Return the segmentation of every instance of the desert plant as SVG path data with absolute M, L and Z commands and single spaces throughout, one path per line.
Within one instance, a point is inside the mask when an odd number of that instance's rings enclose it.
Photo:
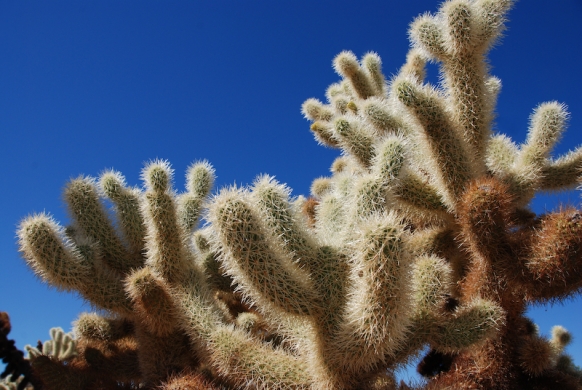
M 51 356 L 58 360 L 66 360 L 70 359 L 76 355 L 77 351 L 76 341 L 71 334 L 66 334 L 62 328 L 51 328 L 49 332 L 51 339 L 46 341 L 43 343 L 38 343 L 37 348 L 30 345 L 25 346 L 29 356 L 29 360 L 42 355 Z
M 545 103 L 535 109 L 526 142 L 520 146 L 491 130 L 500 81 L 488 73 L 486 53 L 502 32 L 511 0 L 449 0 L 436 15 L 422 15 L 411 26 L 410 35 L 414 46 L 397 76 L 386 82 L 378 55 L 369 52 L 360 61 L 350 52 L 339 53 L 333 65 L 343 80 L 327 89 L 327 104 L 310 98 L 301 107 L 318 142 L 343 152 L 332 165 L 332 176 L 314 180 L 310 199 L 291 197 L 290 189 L 268 176 L 260 176 L 250 188 L 229 187 L 210 197 L 215 172 L 207 162 L 196 163 L 187 171 L 186 192 L 178 195 L 173 188 L 173 171 L 166 161 L 153 161 L 143 169 L 144 190 L 129 187 L 120 172 L 106 171 L 98 179 L 83 177 L 70 181 L 64 193 L 73 221 L 66 229 L 44 213 L 23 220 L 18 231 L 22 255 L 37 274 L 60 289 L 76 291 L 107 315 L 83 314 L 75 324 L 77 355 L 66 364 L 48 356 L 34 358 L 33 369 L 48 388 L 146 388 L 395 389 L 394 371 L 429 346 L 420 371 L 429 378 L 426 388 L 536 389 L 579 388 L 579 372 L 563 353 L 570 334 L 557 327 L 551 341 L 541 337 L 524 314 L 527 304 L 560 300 L 578 293 L 582 285 L 581 248 L 582 219 L 578 210 L 566 209 L 537 217 L 527 206 L 536 192 L 576 187 L 582 165 L 582 148 L 555 159 L 550 154 L 569 118 L 564 105 L 555 102 Z M 424 82 L 425 61 L 438 61 L 443 73 L 440 86 Z M 115 205 L 113 219 L 104 207 L 104 199 Z M 208 224 L 198 227 L 202 212 Z
M 578 210 L 566 209 L 537 217 L 526 207 L 537 191 L 573 188 L 578 183 L 582 158 L 582 148 L 559 158 L 550 158 L 550 152 L 565 128 L 568 116 L 564 105 L 554 102 L 541 104 L 533 113 L 526 143 L 518 146 L 502 135 L 492 134 L 491 123 L 500 81 L 489 75 L 485 55 L 501 32 L 511 1 L 448 1 L 436 15 L 422 15 L 411 26 L 410 35 L 414 46 L 399 74 L 386 86 L 378 83 L 379 59 L 373 54 L 366 55 L 359 63 L 352 53 L 341 53 L 333 63 L 344 81 L 328 88 L 328 105 L 312 99 L 303 105 L 304 114 L 313 122 L 312 129 L 321 143 L 344 150 L 343 170 L 330 178 L 332 191 L 317 195 L 321 201 L 315 210 L 319 221 L 326 218 L 331 205 L 345 202 L 342 189 L 349 188 L 357 201 L 397 210 L 408 227 L 415 252 L 442 256 L 452 268 L 452 299 L 461 306 L 475 299 L 485 299 L 498 305 L 503 313 L 498 323 L 499 335 L 459 352 L 435 344 L 428 358 L 456 368 L 436 376 L 428 387 L 491 388 L 528 388 L 534 386 L 576 386 L 556 371 L 556 350 L 548 341 L 533 334 L 530 322 L 524 315 L 526 304 L 561 300 L 579 291 L 581 278 L 579 263 L 581 228 Z M 380 187 L 372 178 L 362 179 L 375 170 L 373 161 L 385 153 L 377 147 L 391 137 L 406 139 L 403 167 L 393 182 Z M 438 87 L 424 82 L 424 63 L 428 60 L 437 61 L 441 68 L 442 82 Z M 350 211 L 342 213 L 352 222 Z M 440 373 L 427 369 L 431 375 Z

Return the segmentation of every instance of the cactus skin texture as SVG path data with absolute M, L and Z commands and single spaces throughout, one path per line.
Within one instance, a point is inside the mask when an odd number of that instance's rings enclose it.
M 204 160 L 189 167 L 184 194 L 173 190 L 173 171 L 166 161 L 154 161 L 143 169 L 144 190 L 129 187 L 120 173 L 108 170 L 98 179 L 83 177 L 71 181 L 64 192 L 73 223 L 65 229 L 45 213 L 23 219 L 18 232 L 22 256 L 39 276 L 59 289 L 76 291 L 104 314 L 82 314 L 75 324 L 76 354 L 68 355 L 66 363 L 43 353 L 32 360 L 33 370 L 47 389 L 146 388 L 177 389 L 408 389 L 407 384 L 396 384 L 394 372 L 427 347 L 429 351 L 418 368 L 427 379 L 425 389 L 580 389 L 582 375 L 564 350 L 572 338 L 567 330 L 555 326 L 551 339 L 544 338 L 524 314 L 528 304 L 560 301 L 579 293 L 582 286 L 582 212 L 569 207 L 538 217 L 527 208 L 536 191 L 570 189 L 580 182 L 582 147 L 556 159 L 550 155 L 569 119 L 564 104 L 546 102 L 534 110 L 526 142 L 519 146 L 503 135 L 493 135 L 490 128 L 501 81 L 489 74 L 485 55 L 500 35 L 513 0 L 449 0 L 433 15 L 423 14 L 410 25 L 413 47 L 398 74 L 389 83 L 382 74 L 380 57 L 370 52 L 359 61 L 352 52 L 341 52 L 332 63 L 342 80 L 327 89 L 328 103 L 309 98 L 301 108 L 318 143 L 342 150 L 342 156 L 332 163 L 331 176 L 314 179 L 309 199 L 292 197 L 290 189 L 268 176 L 260 176 L 251 187 L 228 187 L 210 197 L 215 171 Z M 425 82 L 425 61 L 436 61 L 442 68 L 442 82 L 436 87 Z M 104 209 L 105 198 L 115 207 L 112 215 Z M 207 224 L 198 229 L 200 214 Z

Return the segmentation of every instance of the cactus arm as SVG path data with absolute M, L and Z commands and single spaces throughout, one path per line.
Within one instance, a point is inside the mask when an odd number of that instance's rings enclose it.
M 371 52 L 364 55 L 362 59 L 362 67 L 364 67 L 367 76 L 374 88 L 376 96 L 384 96 L 385 92 L 385 81 L 381 66 L 382 66 L 382 61 L 378 54 Z
M 456 0 L 445 3 L 437 15 L 425 15 L 414 22 L 411 28 L 411 39 L 430 56 L 442 62 L 444 87 L 450 92 L 452 120 L 461 127 L 466 142 L 471 153 L 476 153 L 477 159 L 482 161 L 493 117 L 492 105 L 487 103 L 487 67 L 482 55 L 499 35 L 503 26 L 504 16 L 511 6 L 512 1 L 474 3 L 464 0 Z M 485 166 L 476 166 L 477 171 L 482 171 Z
M 495 336 L 504 322 L 505 313 L 499 305 L 491 300 L 476 298 L 463 305 L 452 308 L 447 308 L 454 274 L 452 268 L 443 260 L 433 255 L 421 255 L 415 261 L 412 271 L 412 296 L 414 311 L 412 319 L 412 335 L 413 341 L 408 348 L 429 342 L 434 349 L 445 354 L 456 353 L 469 348 L 474 348 Z M 397 358 L 401 358 L 403 353 L 410 353 L 410 349 L 405 349 L 394 354 Z
M 568 116 L 565 106 L 555 102 L 549 102 L 541 105 L 535 109 L 531 119 L 531 123 L 526 142 L 522 147 L 516 162 L 517 167 L 522 166 L 527 169 L 537 168 L 541 168 L 552 149 L 558 141 L 565 129 Z
M 323 121 L 328 122 L 332 119 L 333 115 L 333 111 L 330 109 L 320 101 L 314 98 L 310 98 L 305 101 L 302 106 L 302 112 L 305 117 L 313 122 L 318 121 Z
M 400 132 L 405 132 L 407 129 L 404 123 L 398 117 L 392 113 L 387 105 L 381 99 L 367 99 L 362 108 L 362 112 L 364 117 L 374 128 L 379 135 L 390 134 L 396 134 Z
M 388 190 L 397 185 L 395 184 L 404 164 L 404 145 L 401 139 L 392 136 L 387 138 L 376 146 L 370 175 L 364 175 L 355 181 L 353 190 L 353 197 L 350 218 L 352 225 L 358 221 L 366 218 L 375 213 L 381 213 L 385 211 L 388 206 Z
M 375 157 L 373 164 L 373 173 L 379 178 L 382 185 L 388 188 L 399 175 L 404 164 L 405 156 L 405 144 L 402 138 L 392 136 L 384 139 L 376 146 Z
M 335 132 L 343 148 L 351 153 L 363 167 L 369 167 L 374 154 L 373 155 L 372 139 L 369 133 L 362 125 L 359 121 L 351 121 L 346 118 L 339 118 L 334 122 Z
M 417 48 L 412 48 L 407 54 L 405 64 L 400 68 L 399 75 L 412 77 L 419 83 L 423 82 L 426 76 L 426 61 L 421 50 Z
M 133 303 L 136 314 L 139 318 L 142 325 L 146 328 L 148 332 L 159 337 L 167 336 L 176 330 L 176 316 L 174 307 L 169 289 L 164 280 L 157 276 L 151 268 L 146 266 L 139 270 L 137 270 L 127 277 L 125 282 L 126 290 Z
M 463 235 L 474 258 L 478 258 L 492 266 L 498 274 L 505 274 L 505 278 L 519 285 L 523 285 L 531 299 L 539 299 L 544 300 L 561 296 L 566 296 L 579 289 L 581 285 L 582 269 L 579 264 L 580 260 L 582 225 L 579 221 L 580 217 L 576 209 L 553 213 L 542 219 L 539 227 L 525 229 L 513 239 L 506 228 L 511 224 L 510 208 L 513 200 L 506 186 L 494 180 L 485 180 L 467 190 L 460 216 Z M 526 249 L 518 249 L 517 245 L 526 246 Z
M 106 341 L 117 340 L 127 336 L 133 331 L 132 327 L 127 319 L 121 318 L 112 318 L 101 316 L 96 313 L 82 313 L 73 324 L 73 331 L 75 338 L 79 340 L 83 339 L 88 340 L 88 339 L 95 340 Z
M 509 175 L 519 152 L 518 148 L 506 135 L 496 135 L 491 137 L 488 144 L 487 153 L 487 168 L 493 173 L 499 177 L 503 177 Z
M 94 180 L 90 178 L 81 178 L 70 181 L 65 189 L 64 196 L 72 217 L 75 222 L 76 227 L 80 228 L 82 233 L 92 240 L 96 242 L 103 257 L 104 262 L 113 269 L 123 274 L 127 272 L 133 267 L 137 265 L 135 257 L 130 255 L 117 235 L 115 229 L 110 221 L 104 208 L 99 199 L 99 191 Z
M 570 189 L 579 184 L 582 173 L 582 147 L 580 147 L 554 160 L 548 161 L 541 171 L 541 176 L 539 185 L 541 190 L 557 191 L 559 190 Z
M 311 388 L 310 376 L 305 363 L 300 359 L 269 347 L 247 337 L 241 331 L 219 327 L 210 336 L 211 354 L 210 358 L 217 370 L 220 376 L 233 383 L 233 385 L 246 387 L 252 384 L 258 389 L 274 389 L 278 390 L 293 389 L 307 389 Z
M 203 200 L 191 194 L 186 193 L 179 196 L 176 201 L 176 207 L 178 223 L 184 232 L 190 232 L 198 225 Z
M 406 169 L 401 176 L 393 191 L 398 200 L 407 207 L 421 215 L 428 216 L 435 215 L 442 215 L 447 212 L 447 208 L 437 190 L 425 180 L 424 180 L 417 174 Z
M 345 265 L 340 256 L 330 248 L 320 247 L 308 236 L 306 231 L 292 213 L 288 197 L 288 190 L 268 177 L 261 177 L 255 183 L 252 196 L 262 214 L 271 233 L 274 246 L 278 246 L 298 267 L 307 271 L 309 279 L 313 281 L 310 286 L 322 300 L 317 302 L 321 306 L 315 306 L 312 314 L 323 318 L 323 323 L 334 322 L 331 318 L 336 316 L 336 311 L 340 311 L 345 293 L 342 283 L 346 281 Z
M 124 314 L 131 314 L 131 305 L 125 296 L 121 281 L 115 273 L 99 267 L 98 253 L 89 246 L 79 247 L 64 237 L 63 229 L 49 216 L 43 214 L 31 217 L 22 222 L 18 233 L 21 250 L 30 267 L 41 277 L 53 285 L 61 289 L 78 291 L 88 300 L 97 306 Z
M 530 127 L 527 139 L 525 143 L 517 155 L 514 163 L 511 168 L 511 172 L 514 174 L 513 181 L 514 187 L 513 192 L 519 197 L 520 201 L 524 204 L 532 198 L 535 190 L 539 188 L 544 178 L 544 174 L 554 174 L 559 172 L 544 172 L 545 166 L 550 166 L 548 158 L 551 151 L 559 139 L 565 128 L 568 116 L 565 106 L 555 102 L 551 102 L 540 105 L 533 113 L 530 122 Z
M 265 222 L 275 244 L 300 268 L 305 268 L 309 273 L 318 272 L 316 253 L 317 247 L 308 234 L 304 226 L 300 225 L 293 214 L 291 204 L 289 200 L 289 189 L 277 183 L 273 178 L 266 176 L 258 177 L 254 184 L 252 193 L 252 197 Z
M 242 285 L 245 293 L 263 307 L 268 307 L 284 313 L 291 313 L 297 315 L 309 314 L 318 307 L 316 295 L 306 280 L 300 278 L 302 273 L 292 264 L 284 264 L 281 259 L 269 244 L 263 225 L 254 209 L 244 200 L 242 194 L 234 189 L 220 193 L 210 211 L 210 218 L 217 231 L 217 235 L 223 252 L 221 257 L 224 265 L 237 282 Z
M 203 203 L 208 196 L 214 184 L 215 176 L 213 167 L 206 161 L 202 161 L 191 165 L 188 169 L 186 185 L 187 193 L 180 195 L 177 201 L 177 209 L 178 219 L 182 228 L 185 232 L 189 232 L 193 230 L 198 223 Z
M 364 99 L 381 93 L 378 84 L 382 85 L 381 80 L 375 79 L 374 75 L 378 73 L 375 69 L 372 75 L 361 68 L 356 57 L 352 52 L 345 51 L 336 56 L 333 62 L 335 71 L 349 81 L 352 88 L 360 98 Z M 379 63 L 374 67 L 379 68 Z M 368 61 L 372 59 L 374 57 L 369 57 Z M 363 61 L 366 62 L 366 56 Z
M 214 185 L 215 177 L 215 171 L 208 161 L 204 160 L 193 164 L 188 168 L 186 176 L 186 185 L 187 191 L 196 197 L 202 199 L 208 197 Z
M 236 386 L 255 385 L 262 389 L 309 388 L 310 378 L 304 363 L 296 357 L 262 344 L 255 339 L 250 338 L 247 334 L 230 326 L 224 325 L 222 316 L 208 295 L 208 291 L 204 286 L 204 281 L 200 279 L 198 275 L 184 278 L 183 284 L 174 287 L 173 295 L 178 315 L 178 322 L 188 335 L 193 348 L 202 359 L 210 364 L 222 379 Z
M 114 171 L 107 171 L 100 176 L 99 185 L 102 193 L 106 196 L 114 203 L 116 215 L 120 228 L 133 256 L 138 257 L 133 267 L 139 267 L 143 265 L 143 255 L 142 253 L 145 240 L 145 225 L 140 210 L 139 198 L 140 192 L 136 189 L 125 186 L 125 179 L 121 173 Z
M 409 33 L 415 48 L 422 53 L 422 57 L 435 58 L 442 61 L 447 55 L 445 47 L 445 38 L 441 27 L 430 14 L 425 14 L 415 19 L 411 25 Z
M 498 98 L 502 88 L 502 83 L 500 79 L 494 76 L 487 76 L 484 85 L 485 95 L 483 100 L 484 108 L 485 112 L 489 113 L 490 119 L 490 124 L 494 124 L 496 105 L 497 107 Z M 487 149 L 489 145 L 485 144 L 485 149 Z M 487 151 L 484 156 L 487 158 Z M 491 139 L 493 135 L 488 138 Z
M 171 180 L 172 172 L 167 163 L 162 161 L 155 161 L 145 167 L 142 174 L 147 187 L 143 204 L 143 212 L 147 228 L 146 244 L 147 252 L 147 264 L 151 267 L 164 279 L 171 283 L 175 283 L 190 269 L 194 266 L 194 262 L 190 255 L 185 249 L 183 244 L 186 240 L 185 232 L 179 222 L 177 214 L 177 208 L 171 188 Z
M 452 93 L 454 121 L 460 125 L 464 132 L 465 139 L 478 156 L 483 156 L 493 117 L 492 111 L 486 109 L 493 108 L 486 101 L 486 87 L 484 83 L 486 76 L 486 68 L 480 54 L 471 53 L 457 61 L 444 61 L 444 69 L 445 81 Z M 465 37 L 462 29 L 456 29 L 449 34 L 455 34 L 454 42 L 455 50 L 467 50 L 472 37 Z M 454 25 L 456 19 L 468 17 L 465 13 L 466 9 L 462 4 L 457 7 L 451 7 L 449 16 L 450 26 Z M 470 23 L 467 19 L 463 24 Z M 479 169 L 484 169 L 482 165 Z
M 453 353 L 461 351 L 468 348 L 474 348 L 488 340 L 495 338 L 504 322 L 505 313 L 501 307 L 493 302 L 478 298 L 463 306 L 459 307 L 449 316 L 443 318 L 438 327 L 432 331 L 432 345 L 436 350 L 446 353 Z
M 529 299 L 542 302 L 566 297 L 580 290 L 582 286 L 582 219 L 579 210 L 566 209 L 558 212 L 551 213 L 541 220 L 541 225 L 536 232 L 526 253 L 527 257 L 522 257 L 521 262 L 530 274 L 530 283 L 527 290 Z
M 48 279 L 50 283 L 66 290 L 80 289 L 92 273 L 92 265 L 85 260 L 75 249 L 73 244 L 69 241 L 64 239 L 63 229 L 49 216 L 45 214 L 39 214 L 28 218 L 22 221 L 18 233 L 21 250 L 30 267 L 42 278 Z
M 331 124 L 319 121 L 312 123 L 310 128 L 319 144 L 333 148 L 339 148 L 340 144 L 334 136 L 335 134 L 333 127 Z
M 468 182 L 475 173 L 464 141 L 456 135 L 453 124 L 448 117 L 441 101 L 435 92 L 417 85 L 409 80 L 399 79 L 393 85 L 394 92 L 402 103 L 411 110 L 423 127 L 427 149 L 427 158 L 431 167 L 431 172 L 435 177 L 438 190 L 442 198 L 449 208 L 454 209 L 456 203 Z
M 475 16 L 476 17 L 474 21 L 475 25 L 475 44 L 481 47 L 485 50 L 489 49 L 499 38 L 502 35 L 505 28 L 506 16 L 508 12 L 514 4 L 514 0 L 480 0 L 476 2 Z
M 460 207 L 459 220 L 464 237 L 467 241 L 467 245 L 474 258 L 480 258 L 486 261 L 498 261 L 512 257 L 512 251 L 510 247 L 508 233 L 505 229 L 511 221 L 510 209 L 513 199 L 507 186 L 495 179 L 483 179 L 472 184 L 467 190 Z
M 342 365 L 354 366 L 355 371 L 378 364 L 384 355 L 390 355 L 405 342 L 410 324 L 409 314 L 412 309 L 410 286 L 406 278 L 410 270 L 410 262 L 405 256 L 402 245 L 403 228 L 396 214 L 379 214 L 375 217 L 363 222 L 359 228 L 360 234 L 355 243 L 355 257 L 350 260 L 351 264 L 349 290 L 347 291 L 346 318 L 337 341 L 338 349 L 342 350 L 344 358 L 350 360 Z
M 317 218 L 315 222 L 316 231 L 326 245 L 337 247 L 341 246 L 341 231 L 346 225 L 347 213 L 343 206 L 342 199 L 334 193 L 328 193 L 320 201 L 316 208 Z

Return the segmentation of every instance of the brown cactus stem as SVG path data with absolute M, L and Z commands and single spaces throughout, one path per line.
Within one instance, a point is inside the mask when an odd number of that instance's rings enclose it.
M 544 216 L 534 228 L 536 233 L 535 238 L 520 256 L 520 261 L 530 274 L 529 284 L 525 286 L 527 298 L 532 301 L 544 302 L 559 299 L 563 299 L 580 290 L 582 286 L 582 212 L 571 207 L 566 209 Z
M 458 208 L 457 219 L 460 229 L 458 239 L 463 247 L 467 251 L 469 260 L 465 277 L 458 282 L 461 301 L 467 301 L 476 297 L 490 299 L 498 303 L 506 312 L 505 321 L 500 327 L 498 339 L 488 341 L 479 347 L 461 353 L 453 358 L 452 369 L 439 375 L 435 380 L 435 386 L 454 385 L 460 388 L 499 389 L 509 389 L 519 382 L 522 375 L 521 368 L 516 366 L 519 340 L 526 331 L 526 320 L 523 316 L 525 309 L 525 303 L 517 294 L 511 281 L 515 273 L 512 264 L 513 251 L 510 234 L 512 198 L 504 185 L 493 178 L 486 178 L 471 183 L 462 198 Z
M 524 227 L 516 226 L 516 216 L 522 211 L 516 210 L 508 188 L 499 181 L 487 177 L 469 185 L 458 207 L 457 221 L 460 228 L 458 239 L 467 252 L 469 260 L 465 277 L 459 281 L 460 300 L 465 301 L 478 297 L 490 299 L 498 303 L 505 311 L 505 322 L 499 324 L 500 329 L 498 337 L 461 353 L 453 358 L 451 370 L 440 373 L 426 389 L 442 389 L 448 386 L 465 389 L 550 389 L 554 388 L 573 389 L 578 388 L 570 379 L 554 370 L 547 370 L 536 376 L 531 375 L 521 364 L 520 348 L 533 333 L 531 322 L 524 316 L 528 295 L 533 300 L 548 297 L 556 297 L 556 287 L 575 282 L 580 286 L 580 272 L 576 260 L 580 252 L 582 224 L 578 213 L 570 209 L 553 214 L 532 225 Z M 569 287 L 563 287 L 563 293 L 571 292 Z
M 461 294 L 466 299 L 478 296 L 498 301 L 507 312 L 516 314 L 524 312 L 524 305 L 523 300 L 516 297 L 512 287 L 522 272 L 515 260 L 515 251 L 510 230 L 513 225 L 513 219 L 512 198 L 506 186 L 493 178 L 485 178 L 473 182 L 467 189 L 459 207 L 458 218 L 461 244 L 469 254 L 469 261 L 467 274 L 461 283 Z

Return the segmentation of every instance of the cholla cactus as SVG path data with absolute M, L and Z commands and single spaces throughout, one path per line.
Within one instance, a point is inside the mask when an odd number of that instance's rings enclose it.
M 335 199 L 335 213 L 344 214 L 341 221 L 322 216 L 311 230 L 289 197 L 288 189 L 268 177 L 260 177 L 250 191 L 231 189 L 223 190 L 215 199 L 210 209 L 209 219 L 216 234 L 214 245 L 225 267 L 248 299 L 256 305 L 267 321 L 285 328 L 280 330 L 292 341 L 301 357 L 309 362 L 307 370 L 319 388 L 354 388 L 373 381 L 381 372 L 406 361 L 410 354 L 432 340 L 446 350 L 459 351 L 494 334 L 502 315 L 499 307 L 491 301 L 479 299 L 471 300 L 454 312 L 446 311 L 446 301 L 451 292 L 451 268 L 442 259 L 428 255 L 412 256 L 408 241 L 409 235 L 400 216 L 383 209 L 385 204 L 378 198 L 384 186 L 381 175 L 367 175 L 362 180 L 372 188 L 357 187 L 348 200 Z M 393 155 L 401 151 L 399 140 L 392 139 L 382 144 L 387 157 L 378 164 L 400 158 Z
M 157 386 L 184 371 L 189 373 L 203 362 L 210 366 L 209 375 L 234 385 L 241 385 L 266 378 L 284 387 L 298 383 L 309 383 L 297 358 L 256 340 L 247 333 L 232 326 L 225 305 L 214 298 L 216 278 L 205 277 L 219 272 L 208 259 L 213 253 L 196 254 L 189 240 L 203 204 L 211 189 L 214 176 L 213 169 L 205 162 L 195 164 L 187 171 L 187 193 L 177 195 L 172 188 L 172 171 L 166 162 L 155 161 L 143 170 L 146 191 L 128 187 L 119 172 L 104 172 L 98 181 L 91 178 L 79 178 L 70 182 L 65 193 L 74 223 L 65 229 L 45 214 L 32 216 L 23 221 L 19 233 L 22 252 L 32 268 L 49 282 L 64 290 L 75 290 L 97 307 L 111 312 L 109 317 L 85 314 L 75 324 L 79 355 L 66 365 L 44 356 L 34 359 L 33 367 L 48 388 L 115 388 L 119 383 Z M 253 360 L 254 355 L 280 357 L 278 371 Z M 100 197 L 107 197 L 115 206 L 116 221 L 110 220 Z M 221 372 L 238 370 L 253 364 L 258 365 L 247 376 L 229 376 Z M 238 362 L 232 360 L 237 349 L 247 354 L 246 360 Z M 197 246 L 204 250 L 204 237 L 198 237 Z M 193 381 L 200 376 L 189 374 Z
M 38 348 L 28 345 L 24 346 L 29 355 L 29 359 L 32 360 L 41 355 L 50 356 L 62 361 L 70 359 L 77 355 L 76 341 L 71 334 L 65 333 L 62 328 L 56 327 L 58 328 L 51 328 L 49 332 L 51 339 L 46 341 L 37 347 L 40 347 Z
M 413 48 L 399 74 L 381 89 L 378 85 L 379 59 L 373 54 L 367 54 L 359 63 L 353 54 L 345 52 L 335 57 L 334 67 L 344 80 L 327 90 L 328 105 L 311 98 L 303 104 L 303 114 L 313 122 L 311 128 L 319 142 L 331 147 L 339 147 L 344 155 L 334 166 L 325 191 L 315 190 L 313 194 L 320 203 L 315 208 L 316 229 L 323 236 L 333 234 L 335 246 L 349 240 L 350 231 L 358 230 L 358 212 L 379 213 L 389 209 L 402 220 L 412 253 L 424 256 L 439 256 L 451 269 L 451 300 L 455 300 L 455 314 L 470 302 L 481 299 L 504 314 L 497 318 L 499 335 L 460 351 L 450 349 L 435 336 L 430 339 L 433 348 L 423 363 L 422 372 L 434 377 L 429 388 L 489 388 L 502 389 L 525 388 L 576 388 L 577 384 L 556 370 L 559 347 L 534 333 L 524 314 L 526 304 L 564 299 L 579 291 L 582 279 L 580 260 L 582 226 L 578 210 L 566 209 L 537 218 L 527 207 L 536 191 L 569 189 L 577 185 L 582 165 L 582 148 L 559 158 L 550 158 L 550 152 L 564 130 L 568 116 L 564 105 L 554 102 L 540 104 L 532 116 L 528 137 L 523 145 L 517 146 L 504 136 L 491 133 L 491 123 L 500 81 L 489 75 L 485 55 L 502 31 L 506 13 L 512 1 L 453 0 L 444 3 L 437 14 L 420 16 L 410 27 Z M 441 65 L 442 82 L 437 87 L 424 82 L 424 63 L 428 59 Z M 388 157 L 396 140 L 400 140 L 402 155 Z
M 75 324 L 78 355 L 66 364 L 42 355 L 33 360 L 33 367 L 47 388 L 72 389 L 158 387 L 166 389 L 190 388 L 337 389 L 396 389 L 393 371 L 428 346 L 422 372 L 430 378 L 427 388 L 578 388 L 579 376 L 563 352 L 570 334 L 557 327 L 550 341 L 541 336 L 524 314 L 527 303 L 562 299 L 580 291 L 582 270 L 578 265 L 581 248 L 582 219 L 576 210 L 566 209 L 538 218 L 526 208 L 535 191 L 575 187 L 582 164 L 582 148 L 554 160 L 550 151 L 564 129 L 568 115 L 563 105 L 553 102 L 540 105 L 533 114 L 527 142 L 518 147 L 505 136 L 490 133 L 499 80 L 489 75 L 484 55 L 501 33 L 511 0 L 451 0 L 437 14 L 420 16 L 411 26 L 412 49 L 398 75 L 388 83 L 382 74 L 380 57 L 370 52 L 360 61 L 350 52 L 339 53 L 333 64 L 343 80 L 327 89 L 328 105 L 309 98 L 302 108 L 319 143 L 342 150 L 343 155 L 333 163 L 331 177 L 314 180 L 311 198 L 292 198 L 289 189 L 269 176 L 260 176 L 250 188 L 226 188 L 209 200 L 215 172 L 205 161 L 189 168 L 185 193 L 177 194 L 172 187 L 172 171 L 167 162 L 154 161 L 143 170 L 144 190 L 128 187 L 119 172 L 105 172 L 99 179 L 79 178 L 69 184 L 64 194 L 74 223 L 65 229 L 45 213 L 24 219 L 18 232 L 22 254 L 36 274 L 61 289 L 75 291 L 109 315 L 83 314 Z M 424 82 L 426 60 L 436 60 L 442 65 L 443 83 L 435 87 Z M 103 207 L 103 197 L 114 203 L 115 221 Z M 203 209 L 208 226 L 196 229 Z

